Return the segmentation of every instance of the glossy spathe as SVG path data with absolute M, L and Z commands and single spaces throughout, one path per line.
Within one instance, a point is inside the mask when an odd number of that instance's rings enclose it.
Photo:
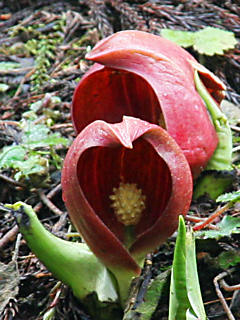
M 216 148 L 218 141 L 216 133 L 203 101 L 196 90 L 194 80 L 194 71 L 198 70 L 201 77 L 208 90 L 219 103 L 223 97 L 224 86 L 220 80 L 204 67 L 197 62 L 187 51 L 166 39 L 142 31 L 121 31 L 99 42 L 85 58 L 96 62 L 81 80 L 74 94 L 72 110 L 72 120 L 78 133 L 88 124 L 95 120 L 101 119 L 111 123 L 120 122 L 123 115 L 133 116 L 161 126 L 166 129 L 182 149 L 191 167 L 193 173 L 196 177 L 206 165 Z
M 72 221 L 91 249 L 110 270 L 121 269 L 130 271 L 136 275 L 140 273 L 140 266 L 146 254 L 156 248 L 168 238 L 177 228 L 179 214 L 186 214 L 191 201 L 192 191 L 192 179 L 189 166 L 180 148 L 167 132 L 160 127 L 132 117 L 125 117 L 121 123 L 109 124 L 103 121 L 96 121 L 89 125 L 79 134 L 70 148 L 65 159 L 62 174 L 63 197 Z M 130 246 L 126 247 L 125 238 L 126 227 L 115 215 L 111 198 L 114 193 L 114 188 L 119 188 L 121 182 L 125 184 L 134 184 L 139 188 L 146 199 L 142 216 L 133 227 L 134 233 Z

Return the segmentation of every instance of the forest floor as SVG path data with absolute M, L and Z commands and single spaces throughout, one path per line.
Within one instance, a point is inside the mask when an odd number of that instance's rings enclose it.
M 240 9 L 238 0 L 205 1 L 207 0 L 181 1 L 168 0 L 156 1 L 83 0 L 61 1 L 8 0 L 0 2 L 0 147 L 22 145 L 24 138 L 24 128 L 19 128 L 19 122 L 23 123 L 33 114 L 38 117 L 33 122 L 32 134 L 39 129 L 36 134 L 42 135 L 42 140 L 39 146 L 27 151 L 24 160 L 15 166 L 10 162 L 0 169 L 0 203 L 13 203 L 23 201 L 33 206 L 40 219 L 49 230 L 64 238 L 71 228 L 61 196 L 61 186 L 60 182 L 62 161 L 75 135 L 71 122 L 70 111 L 72 97 L 75 86 L 91 64 L 84 59 L 85 54 L 102 38 L 120 30 L 135 29 L 150 32 L 159 35 L 163 28 L 191 31 L 195 31 L 210 26 L 234 32 L 236 38 L 240 39 Z M 49 308 L 55 306 L 55 315 L 52 319 L 70 319 L 93 320 L 73 296 L 70 289 L 62 285 L 56 289 L 57 282 L 29 249 L 26 243 L 19 235 L 14 217 L 8 212 L 0 210 L 0 318 L 6 320 L 41 320 Z M 232 271 L 225 279 L 229 285 L 240 285 L 239 258 L 239 250 L 240 238 L 238 233 L 229 236 L 197 242 L 198 267 L 201 289 L 206 310 L 209 319 L 223 320 L 230 319 L 223 309 L 212 280 L 224 271 Z M 217 75 L 226 85 L 226 99 L 231 107 L 230 114 L 234 113 L 235 121 L 232 127 L 235 138 L 235 147 L 239 145 L 240 121 L 240 44 L 223 55 L 204 56 L 204 65 Z M 153 277 L 171 266 L 175 239 L 171 237 L 152 257 L 153 264 L 151 272 Z M 218 203 L 205 198 L 192 203 L 191 214 L 198 217 L 206 217 L 218 208 Z M 222 289 L 223 295 L 227 302 L 232 308 L 235 319 L 240 319 L 240 290 L 226 291 Z M 168 311 L 168 298 L 163 296 L 152 319 L 167 319 Z M 225 266 L 217 264 L 219 256 L 224 252 L 235 252 L 234 259 L 239 261 Z M 236 178 L 232 190 L 239 190 L 239 157 L 237 152 L 234 157 L 236 168 Z M 238 216 L 240 208 L 238 204 L 224 212 L 225 215 Z M 36 124 L 42 124 L 51 131 L 43 133 Z M 196 59 L 200 58 L 196 51 L 189 49 Z M 59 145 L 55 142 L 54 137 L 63 143 Z M 48 145 L 42 141 L 47 137 Z

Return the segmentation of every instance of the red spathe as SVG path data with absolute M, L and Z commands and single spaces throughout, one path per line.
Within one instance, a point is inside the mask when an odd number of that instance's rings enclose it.
M 203 102 L 195 88 L 194 79 L 194 71 L 198 70 L 203 81 L 214 98 L 220 102 L 222 98 L 224 86 L 219 79 L 199 63 L 185 50 L 168 40 L 145 32 L 132 30 L 118 32 L 107 38 L 100 41 L 85 58 L 96 62 L 84 76 L 75 90 L 72 107 L 72 119 L 77 132 L 81 131 L 85 126 L 95 120 L 101 119 L 111 123 L 121 122 L 123 115 L 133 116 L 164 127 L 176 141 L 182 149 L 191 167 L 194 177 L 196 177 L 206 165 L 216 148 L 218 141 L 214 127 Z
M 81 131 L 70 148 L 65 159 L 62 174 L 63 198 L 71 218 L 74 224 L 94 254 L 108 267 L 128 270 L 136 274 L 140 274 L 140 268 L 136 261 L 145 256 L 145 254 L 155 249 L 162 243 L 176 230 L 178 223 L 178 216 L 186 214 L 190 206 L 192 194 L 192 178 L 190 169 L 182 150 L 166 131 L 159 126 L 131 117 L 124 117 L 122 123 L 110 124 L 100 120 L 92 123 Z M 112 193 L 114 187 L 118 187 L 121 180 L 125 183 L 136 183 L 146 197 L 146 207 L 140 220 L 135 227 L 136 238 L 130 248 L 126 249 L 122 241 L 123 237 L 124 226 L 117 220 L 111 207 L 109 197 Z

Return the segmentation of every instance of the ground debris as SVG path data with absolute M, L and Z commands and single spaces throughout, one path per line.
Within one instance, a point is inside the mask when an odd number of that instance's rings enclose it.
M 180 0 L 136 0 L 132 1 L 110 0 L 73 0 L 69 1 L 47 0 L 32 1 L 28 0 L 2 0 L 0 4 L 0 62 L 19 63 L 20 67 L 0 72 L 0 84 L 7 85 L 4 92 L 0 92 L 0 147 L 13 144 L 18 145 L 21 137 L 21 130 L 17 127 L 23 113 L 29 112 L 29 107 L 42 101 L 49 114 L 43 114 L 43 108 L 35 111 L 40 121 L 48 116 L 50 120 L 47 124 L 52 131 L 61 133 L 64 137 L 70 139 L 75 136 L 71 121 L 70 109 L 73 92 L 79 80 L 92 64 L 84 59 L 85 55 L 100 39 L 120 30 L 135 29 L 149 32 L 159 35 L 162 28 L 190 31 L 195 31 L 208 26 L 220 28 L 234 32 L 236 37 L 240 38 L 240 9 L 238 0 Z M 56 284 L 56 280 L 52 276 L 31 252 L 23 239 L 20 243 L 18 260 L 11 261 L 17 230 L 14 218 L 11 214 L 0 211 L 0 235 L 3 243 L 0 239 L 0 316 L 3 309 L 5 319 L 24 320 L 40 320 L 51 304 L 51 293 Z M 14 180 L 14 170 L 6 169 L 0 171 L 0 202 L 13 203 L 20 200 L 25 201 L 33 206 L 41 220 L 49 230 L 63 237 L 71 228 L 61 196 L 60 170 L 51 165 L 48 184 L 43 186 L 40 191 L 24 182 Z M 223 271 L 216 263 L 216 258 L 230 245 L 234 247 L 239 246 L 239 236 L 233 235 L 229 238 L 223 238 L 220 243 L 213 239 L 197 243 L 200 282 L 208 316 L 223 312 L 214 288 L 212 280 Z M 204 57 L 204 64 L 220 78 L 227 86 L 226 101 L 240 106 L 240 47 L 238 43 L 235 48 L 222 56 Z M 81 303 L 74 298 L 70 289 L 62 285 L 55 307 L 55 320 L 93 320 L 85 311 Z M 173 235 L 152 257 L 151 273 L 154 278 L 171 266 L 175 239 Z M 205 198 L 192 204 L 191 210 L 195 218 L 201 221 L 217 209 L 217 203 Z M 160 303 L 152 319 L 167 319 L 168 309 L 168 301 L 166 296 Z M 235 147 L 239 147 L 240 119 L 236 111 L 233 127 L 236 137 Z M 49 104 L 49 97 L 58 97 L 61 101 L 53 105 Z M 228 211 L 228 215 L 239 215 L 239 208 L 235 207 Z M 60 158 L 64 158 L 67 148 L 62 148 L 59 152 Z M 235 272 L 234 284 L 240 283 L 239 273 Z M 190 52 L 199 60 L 199 55 L 189 48 Z M 225 313 L 215 320 L 226 320 Z M 239 172 L 238 179 L 234 188 L 239 189 Z M 240 160 L 236 155 L 236 166 Z M 237 301 L 239 308 L 239 297 Z

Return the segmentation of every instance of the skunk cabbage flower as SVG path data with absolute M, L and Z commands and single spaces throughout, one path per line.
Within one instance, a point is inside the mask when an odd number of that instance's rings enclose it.
M 181 147 L 190 165 L 195 178 L 205 166 L 216 148 L 218 140 L 215 130 L 203 101 L 195 88 L 194 73 L 197 69 L 201 79 L 209 92 L 218 103 L 222 100 L 224 87 L 223 83 L 207 69 L 201 65 L 185 50 L 168 40 L 145 32 L 132 30 L 118 32 L 100 41 L 85 58 L 96 62 L 85 75 L 80 82 L 75 91 L 72 108 L 72 118 L 76 131 L 79 132 L 92 121 L 101 119 L 111 123 L 120 122 L 123 115 L 133 116 L 152 123 L 157 124 L 165 128 Z
M 119 289 L 122 299 L 126 298 L 126 291 L 129 287 L 129 281 L 135 276 L 139 275 L 145 255 L 155 249 L 162 243 L 176 230 L 178 223 L 178 216 L 186 214 L 191 201 L 192 191 L 192 178 L 190 169 L 183 152 L 171 136 L 159 126 L 131 117 L 124 116 L 122 123 L 110 124 L 100 120 L 93 122 L 81 131 L 70 148 L 65 159 L 62 174 L 62 181 L 63 197 L 72 221 L 92 251 L 113 273 L 118 281 Z

